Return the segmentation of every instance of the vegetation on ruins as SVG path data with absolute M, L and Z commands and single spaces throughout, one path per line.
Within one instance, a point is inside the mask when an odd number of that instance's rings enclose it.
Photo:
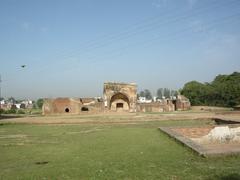
M 218 106 L 233 107 L 240 104 L 240 74 L 239 72 L 235 72 L 229 75 L 217 75 L 213 82 L 209 83 L 202 83 L 195 81 L 193 81 L 186 83 L 181 91 L 181 93 L 190 99 L 192 105 L 201 105 Z

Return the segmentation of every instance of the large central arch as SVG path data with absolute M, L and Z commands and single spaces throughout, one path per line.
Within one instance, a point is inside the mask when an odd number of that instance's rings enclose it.
M 130 107 L 130 105 L 129 98 L 124 94 L 119 92 L 119 93 L 114 94 L 111 98 L 110 101 L 110 110 L 115 111 L 129 111 Z
M 105 110 L 110 111 L 119 111 L 123 110 L 126 112 L 136 112 L 136 108 L 137 94 L 136 95 L 137 89 L 136 84 L 132 83 L 124 83 L 106 82 L 108 83 L 104 83 L 104 90 L 103 88 L 104 95 L 104 104 Z

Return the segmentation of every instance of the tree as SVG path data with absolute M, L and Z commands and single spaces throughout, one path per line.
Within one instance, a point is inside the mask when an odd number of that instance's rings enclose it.
M 191 81 L 191 82 L 186 83 L 183 88 L 181 92 L 184 96 L 188 97 L 189 99 L 193 106 L 194 105 L 205 105 L 205 98 L 208 93 L 207 92 L 206 86 L 203 84 L 199 82 L 195 81 Z
M 153 99 L 152 98 L 152 96 L 150 90 L 146 89 L 144 91 L 146 99 L 149 100 Z
M 140 91 L 139 96 L 141 97 L 145 97 L 145 92 L 144 91 Z
M 164 97 L 166 98 L 170 98 L 170 90 L 168 88 L 164 88 L 163 93 Z
M 8 97 L 8 101 L 12 103 L 16 103 L 16 101 L 14 97 L 10 97 L 9 99 Z
M 172 96 L 177 96 L 178 94 L 179 93 L 175 90 L 171 90 L 167 88 L 159 88 L 157 91 L 157 98 L 163 99 L 162 98 L 163 96 L 167 98 L 170 98 Z
M 212 83 L 212 87 L 215 89 L 215 93 L 217 96 L 217 102 L 218 104 L 230 107 L 232 107 L 240 104 L 240 74 L 239 72 L 235 72 L 229 75 L 218 75 L 214 80 Z
M 163 95 L 163 88 L 159 88 L 157 91 L 157 98 L 158 98 L 162 99 Z
M 176 97 L 178 95 L 178 91 L 174 90 L 171 90 L 171 96 L 175 96 Z
M 146 89 L 144 91 L 140 91 L 139 96 L 141 97 L 145 97 L 147 100 L 151 100 L 152 98 L 152 96 L 150 90 Z
M 41 109 L 43 105 L 44 100 L 41 98 L 39 99 L 38 99 L 36 103 L 38 108 L 40 108 Z
M 221 106 L 232 107 L 240 104 L 240 74 L 239 72 L 235 72 L 229 75 L 220 75 L 216 76 L 216 77 L 212 83 L 200 83 L 196 81 L 193 81 L 186 83 L 181 91 L 182 94 L 189 98 L 192 104 L 195 105 L 208 105 Z

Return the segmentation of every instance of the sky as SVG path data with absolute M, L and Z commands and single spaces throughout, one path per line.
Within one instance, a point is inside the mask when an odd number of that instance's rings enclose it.
M 175 90 L 182 88 L 185 83 L 194 80 L 201 82 L 210 82 L 219 74 L 229 74 L 240 69 L 240 0 L 117 0 L 8 0 L 0 0 L 0 72 L 2 80 L 1 86 L 2 96 L 6 98 L 12 96 L 18 99 L 29 99 L 63 97 L 89 97 L 102 96 L 104 82 L 124 82 L 128 83 L 135 82 L 140 90 L 149 89 L 154 95 L 158 88 L 169 88 Z M 23 69 L 20 65 L 26 65 Z

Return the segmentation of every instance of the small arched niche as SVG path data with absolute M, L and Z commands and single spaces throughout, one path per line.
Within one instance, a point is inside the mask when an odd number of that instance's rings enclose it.
M 81 111 L 89 111 L 89 108 L 84 106 L 81 108 Z

